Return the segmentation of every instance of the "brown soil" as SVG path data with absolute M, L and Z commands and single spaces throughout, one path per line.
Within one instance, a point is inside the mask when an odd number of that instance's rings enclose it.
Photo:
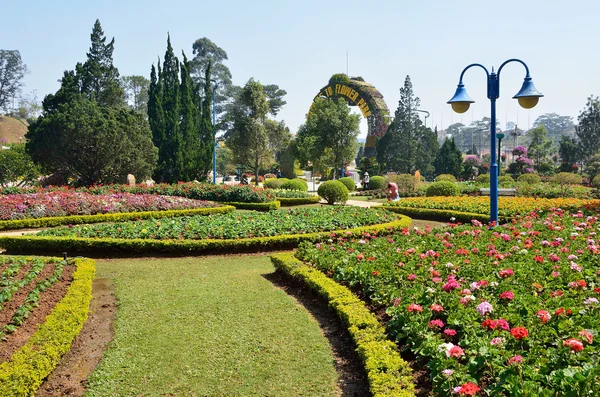
M 33 310 L 23 324 L 13 333 L 6 335 L 5 341 L 0 342 L 0 362 L 7 361 L 12 355 L 14 351 L 25 345 L 31 336 L 45 320 L 47 316 L 64 296 L 68 287 L 72 281 L 72 275 L 75 269 L 74 266 L 65 266 L 61 279 L 50 287 L 40 295 L 39 306 Z M 7 324 L 18 307 L 22 305 L 25 300 L 28 293 L 34 288 L 38 281 L 48 278 L 54 270 L 54 265 L 47 265 L 38 276 L 26 287 L 19 290 L 6 305 L 0 313 L 0 326 Z
M 74 341 L 69 352 L 63 357 L 60 363 L 40 388 L 35 396 L 39 397 L 82 396 L 85 392 L 86 379 L 100 361 L 104 351 L 114 335 L 113 325 L 116 314 L 116 299 L 113 293 L 113 287 L 109 279 L 97 278 L 93 280 L 93 297 L 90 307 L 88 319 L 85 323 L 81 331 Z
M 335 361 L 336 370 L 339 376 L 338 385 L 342 397 L 358 397 L 370 395 L 367 377 L 360 359 L 356 351 L 356 347 L 347 329 L 336 314 L 328 306 L 326 301 L 320 296 L 300 283 L 277 270 L 275 273 L 264 275 L 264 277 L 293 297 L 317 320 L 324 335 L 329 341 Z

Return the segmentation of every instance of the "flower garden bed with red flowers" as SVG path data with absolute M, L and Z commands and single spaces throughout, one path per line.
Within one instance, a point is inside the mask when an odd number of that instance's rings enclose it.
M 440 396 L 513 396 L 600 395 L 600 370 L 597 339 L 600 322 L 600 226 L 598 214 L 571 213 L 560 210 L 553 210 L 543 215 L 536 213 L 491 230 L 475 220 L 472 224 L 436 230 L 406 230 L 393 236 L 378 237 L 366 235 L 361 239 L 338 238 L 327 243 L 300 245 L 296 256 L 367 297 L 374 306 L 386 307 L 388 333 L 401 347 L 418 357 L 416 364 L 428 367 L 433 393 Z
M 0 220 L 10 220 L 78 215 L 86 215 L 151 211 L 177 210 L 215 207 L 218 205 L 212 202 L 162 195 L 121 193 L 107 194 L 93 194 L 71 190 L 60 190 L 39 193 L 2 195 L 0 202 Z

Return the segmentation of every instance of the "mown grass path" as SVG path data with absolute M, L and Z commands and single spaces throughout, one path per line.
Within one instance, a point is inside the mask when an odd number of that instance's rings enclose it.
M 89 379 L 88 396 L 335 396 L 341 394 L 336 386 L 337 376 L 331 350 L 317 323 L 303 307 L 263 277 L 274 270 L 266 255 L 181 258 L 114 259 L 97 261 L 97 276 L 114 279 L 118 308 L 114 339 L 100 364 Z

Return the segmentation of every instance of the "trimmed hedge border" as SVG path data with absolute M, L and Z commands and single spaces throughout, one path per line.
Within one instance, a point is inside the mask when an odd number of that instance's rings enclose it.
M 281 203 L 281 206 L 293 206 L 297 205 L 314 204 L 319 203 L 321 199 L 319 196 L 310 196 L 312 197 L 302 198 L 280 198 L 276 199 Z
M 9 360 L 0 364 L 0 396 L 33 396 L 44 380 L 58 364 L 65 353 L 69 351 L 75 336 L 79 334 L 88 316 L 89 307 L 92 297 L 92 282 L 95 272 L 95 261 L 88 259 L 75 259 L 76 270 L 73 275 L 73 280 L 64 297 L 55 307 L 43 323 L 24 346 L 15 352 Z
M 490 218 L 489 214 L 482 214 L 456 211 L 452 210 L 430 209 L 408 207 L 388 206 L 384 205 L 381 207 L 389 211 L 397 213 L 418 219 L 430 220 L 447 222 L 454 217 L 456 222 L 470 223 L 474 219 L 482 222 L 486 224 L 489 222 Z M 506 222 L 512 218 L 503 217 L 499 217 L 499 221 Z
M 414 397 L 414 383 L 411 375 L 412 371 L 407 362 L 400 357 L 396 345 L 387 339 L 385 329 L 368 309 L 362 301 L 352 294 L 350 290 L 334 281 L 318 270 L 306 265 L 289 253 L 271 254 L 271 260 L 274 266 L 294 278 L 299 279 L 324 298 L 328 300 L 330 306 L 338 315 L 346 325 L 357 347 L 357 351 L 364 365 L 367 375 L 371 392 L 374 397 Z
M 57 217 L 34 218 L 11 220 L 4 220 L 0 221 L 0 230 L 26 228 L 30 228 L 51 227 L 70 224 L 83 224 L 105 222 L 114 222 L 153 218 L 199 215 L 220 214 L 234 211 L 236 208 L 230 205 L 225 205 L 220 207 L 200 208 L 181 210 L 149 211 L 138 212 L 118 213 L 87 215 L 77 215 Z
M 262 203 L 254 203 L 232 202 L 223 202 L 222 204 L 235 207 L 235 209 L 240 209 L 260 211 L 269 211 L 279 209 L 280 205 L 279 199 L 274 201 Z
M 305 241 L 317 242 L 330 238 L 332 234 L 342 234 L 346 237 L 361 237 L 364 233 L 387 234 L 408 227 L 412 221 L 409 217 L 401 216 L 397 220 L 383 224 L 371 225 L 349 229 L 301 234 L 282 235 L 266 237 L 245 238 L 224 240 L 220 239 L 185 240 L 129 239 L 99 238 L 58 237 L 34 236 L 0 236 L 0 246 L 8 251 L 29 253 L 36 252 L 44 253 L 65 251 L 90 254 L 99 252 L 104 253 L 116 251 L 130 253 L 166 253 L 182 255 L 188 255 L 194 253 L 218 253 L 251 252 L 296 248 L 300 242 Z

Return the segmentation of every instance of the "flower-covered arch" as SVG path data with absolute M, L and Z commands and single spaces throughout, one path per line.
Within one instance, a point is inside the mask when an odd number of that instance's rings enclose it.
M 350 78 L 344 74 L 336 74 L 331 77 L 328 84 L 319 91 L 315 98 L 341 98 L 345 99 L 349 106 L 358 106 L 362 114 L 368 120 L 368 133 L 364 150 L 364 156 L 369 157 L 375 157 L 377 139 L 381 137 L 385 134 L 390 123 L 390 113 L 381 93 L 376 88 L 359 77 Z

